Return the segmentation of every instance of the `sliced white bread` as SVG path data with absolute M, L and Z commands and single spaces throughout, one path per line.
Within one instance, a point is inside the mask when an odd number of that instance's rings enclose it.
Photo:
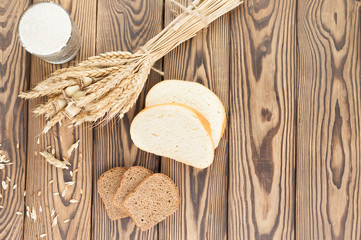
M 214 154 L 214 150 L 209 123 L 204 116 L 194 109 L 181 104 L 162 104 L 146 108 L 135 117 L 131 125 L 130 130 L 131 138 L 137 147 L 145 151 L 158 155 L 170 158 L 188 165 L 198 168 L 206 168 L 213 162 Z
M 178 80 L 166 80 L 157 84 L 151 89 L 146 97 L 146 107 L 150 107 L 150 106 L 168 103 L 178 103 L 186 105 L 195 109 L 201 113 L 209 122 L 211 127 L 214 146 L 216 149 L 224 132 L 226 124 L 226 114 L 225 109 L 221 101 L 216 94 L 206 87 L 198 83 Z

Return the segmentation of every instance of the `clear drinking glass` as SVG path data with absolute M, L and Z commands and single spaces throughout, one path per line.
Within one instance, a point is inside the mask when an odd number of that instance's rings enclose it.
M 66 63 L 75 57 L 80 47 L 81 41 L 81 35 L 79 30 L 70 17 L 67 11 L 59 4 L 52 2 L 40 2 L 30 6 L 21 16 L 18 26 L 18 33 L 19 39 L 23 47 L 30 53 L 50 63 L 57 64 Z

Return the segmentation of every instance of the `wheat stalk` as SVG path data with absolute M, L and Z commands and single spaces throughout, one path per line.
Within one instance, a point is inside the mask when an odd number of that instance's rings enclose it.
M 50 130 L 52 126 L 63 121 L 67 116 L 75 126 L 85 122 L 95 122 L 99 120 L 103 123 L 117 116 L 121 118 L 131 109 L 136 102 L 142 90 L 154 63 L 182 43 L 191 38 L 216 19 L 240 5 L 244 1 L 236 0 L 197 0 L 187 7 L 182 6 L 175 0 L 168 1 L 184 11 L 178 16 L 165 28 L 136 52 L 132 53 L 122 51 L 105 53 L 91 57 L 76 66 L 57 70 L 45 80 L 37 85 L 33 90 L 27 93 L 21 93 L 20 98 L 31 99 L 47 96 L 48 102 L 37 107 L 34 112 L 39 115 L 44 115 L 49 120 L 43 131 L 45 133 Z

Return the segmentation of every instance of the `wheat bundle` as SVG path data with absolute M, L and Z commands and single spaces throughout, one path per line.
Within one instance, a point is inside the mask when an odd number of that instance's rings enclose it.
M 44 115 L 48 121 L 43 133 L 47 132 L 51 127 L 68 117 L 74 125 L 101 120 L 106 121 L 118 116 L 123 117 L 135 103 L 141 92 L 154 63 L 182 43 L 195 36 L 197 32 L 205 28 L 216 19 L 240 5 L 244 1 L 236 0 L 197 0 L 193 2 L 188 7 L 184 7 L 174 0 L 169 1 L 180 7 L 183 11 L 180 15 L 173 20 L 170 24 L 135 53 L 125 52 L 109 52 L 89 58 L 76 66 L 57 70 L 45 80 L 37 85 L 33 90 L 27 93 L 21 93 L 20 97 L 30 99 L 47 96 L 49 100 L 36 108 L 34 112 L 39 115 Z

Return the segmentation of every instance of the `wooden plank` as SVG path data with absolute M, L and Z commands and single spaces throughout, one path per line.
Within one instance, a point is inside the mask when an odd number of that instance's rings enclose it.
M 145 94 L 153 85 L 161 80 L 160 76 L 152 72 L 149 77 L 144 90 L 134 108 L 121 120 L 115 119 L 103 127 L 95 128 L 94 133 L 94 163 L 93 186 L 93 197 L 94 201 L 92 222 L 94 239 L 157 239 L 157 228 L 144 232 L 139 231 L 132 220 L 128 218 L 116 221 L 111 221 L 106 214 L 103 204 L 97 192 L 97 180 L 102 173 L 113 167 L 120 166 L 129 167 L 133 165 L 141 165 L 157 172 L 159 167 L 159 158 L 153 155 L 142 152 L 132 143 L 129 133 L 130 124 L 136 113 L 144 108 L 144 104 Z M 162 30 L 163 24 L 163 0 L 98 0 L 97 53 L 118 50 L 135 52 L 142 45 L 148 40 Z M 161 64 L 157 63 L 155 68 L 161 68 Z
M 47 234 L 47 239 L 90 239 L 91 229 L 92 166 L 92 131 L 88 125 L 73 129 L 69 129 L 64 123 L 61 127 L 57 126 L 45 135 L 38 136 L 45 124 L 45 119 L 34 117 L 32 110 L 41 102 L 38 100 L 30 101 L 29 108 L 29 126 L 27 171 L 26 188 L 27 193 L 26 198 L 26 203 L 32 212 L 33 206 L 37 216 L 36 223 L 29 218 L 26 218 L 24 239 L 39 239 L 40 234 Z M 82 34 L 82 46 L 78 55 L 74 62 L 81 60 L 88 56 L 94 55 L 95 52 L 96 0 L 65 0 L 60 2 L 69 12 Z M 55 149 L 57 158 L 65 156 L 69 146 L 78 140 L 80 139 L 79 147 L 75 152 L 70 159 L 72 165 L 69 170 L 61 170 L 50 165 L 39 155 L 39 151 L 45 150 L 47 146 L 51 146 L 49 150 Z M 59 66 L 48 64 L 33 56 L 31 61 L 31 87 L 43 79 L 54 70 L 65 65 Z M 66 187 L 65 182 L 76 181 L 73 186 Z M 58 223 L 53 228 L 54 216 L 58 216 Z M 81 201 L 76 204 L 69 203 L 70 199 L 75 199 Z M 55 215 L 51 215 L 52 209 L 55 209 Z M 64 196 L 61 195 L 67 187 L 67 190 Z M 53 193 L 61 193 L 55 197 Z M 66 223 L 63 222 L 68 219 L 71 220 Z M 73 177 L 69 172 L 73 171 Z M 40 205 L 43 209 L 40 213 Z M 53 184 L 48 182 L 54 180 Z
M 361 239 L 361 115 L 361 12 L 361 1 L 343 0 L 339 1 L 321 0 L 309 0 L 299 1 L 298 10 L 299 19 L 298 23 L 299 35 L 299 102 L 298 117 L 299 125 L 298 130 L 297 195 L 296 238 L 301 239 Z
M 0 155 L 4 155 L 10 160 L 13 165 L 7 166 L 0 171 L 0 182 L 4 181 L 8 186 L 7 191 L 0 187 L 0 207 L 0 223 L 0 239 L 21 239 L 23 235 L 23 215 L 16 215 L 17 211 L 23 214 L 24 208 L 24 199 L 23 195 L 25 183 L 26 149 L 27 119 L 27 104 L 16 96 L 21 92 L 27 89 L 29 77 L 29 58 L 25 51 L 21 46 L 17 38 L 17 24 L 22 13 L 29 5 L 29 1 L 17 1 L 0 1 L 0 83 L 0 151 Z
M 215 158 L 213 164 L 207 169 L 203 170 L 199 170 L 174 161 L 169 159 L 163 158 L 161 168 L 163 173 L 171 177 L 175 182 L 179 189 L 181 197 L 181 202 L 179 210 L 172 216 L 159 225 L 159 239 L 227 239 L 227 190 L 228 156 L 228 130 L 227 128 L 218 148 L 215 150 Z M 198 34 L 193 40 L 188 41 L 166 56 L 164 62 L 165 74 L 165 79 L 178 79 L 198 82 L 203 84 L 215 92 L 220 98 L 224 104 L 228 113 L 229 85 L 229 15 L 226 15 L 214 23 L 207 29 Z M 174 12 L 181 10 L 166 0 L 165 11 L 165 19 L 168 24 L 175 16 Z M 183 0 L 179 2 L 186 7 L 191 1 Z
M 296 75 L 296 0 L 266 0 L 264 1 L 248 1 L 245 6 L 234 12 L 231 17 L 231 58 L 230 133 L 229 188 L 228 233 L 229 239 L 294 239 L 294 206 L 295 176 L 294 172 L 296 131 L 295 127 Z

